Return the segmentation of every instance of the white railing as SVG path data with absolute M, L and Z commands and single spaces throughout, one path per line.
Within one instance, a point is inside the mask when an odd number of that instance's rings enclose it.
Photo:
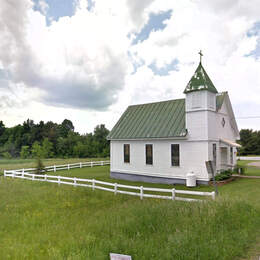
M 104 161 L 100 161 L 82 162 L 68 164 L 58 165 L 48 166 L 44 167 L 43 173 L 44 172 L 48 172 L 52 171 L 55 172 L 61 170 L 68 170 L 76 168 L 90 167 L 97 166 L 101 166 L 110 165 L 110 161 L 108 160 Z M 35 172 L 36 168 L 26 168 L 28 169 L 23 168 L 23 169 L 14 170 L 17 172 Z
M 92 188 L 93 190 L 97 189 L 112 192 L 116 194 L 120 193 L 129 195 L 138 196 L 142 199 L 146 197 L 149 198 L 167 199 L 171 200 L 194 201 L 201 201 L 198 199 L 190 198 L 176 197 L 176 194 L 180 194 L 200 196 L 210 196 L 214 201 L 215 197 L 215 192 L 204 192 L 183 190 L 169 189 L 155 188 L 139 186 L 133 186 L 114 183 L 105 182 L 93 179 L 83 179 L 74 177 L 56 176 L 49 175 L 43 174 L 41 175 L 37 174 L 33 174 L 27 173 L 23 171 L 22 172 L 14 170 L 9 171 L 5 170 L 3 176 L 8 177 L 26 179 L 34 181 L 41 181 L 63 184 L 71 185 L 75 187 L 80 186 Z M 151 192 L 168 193 L 168 195 L 154 194 L 145 193 L 145 191 Z M 131 190 L 135 190 L 136 192 L 119 189 L 120 188 Z

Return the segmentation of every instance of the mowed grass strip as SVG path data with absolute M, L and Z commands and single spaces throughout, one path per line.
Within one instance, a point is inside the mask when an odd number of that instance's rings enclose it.
M 0 159 L 0 175 L 5 170 L 12 170 L 26 168 L 34 168 L 36 165 L 36 159 Z M 109 160 L 109 158 L 70 158 L 66 159 L 62 158 L 51 158 L 49 159 L 42 159 L 44 166 L 63 165 L 63 164 L 74 163 L 84 162 L 95 161 Z
M 0 194 L 1 198 L 0 211 L 0 241 L 1 245 L 0 259 L 108 259 L 109 253 L 114 252 L 132 255 L 133 259 L 230 259 L 245 256 L 248 250 L 254 243 L 260 231 L 260 180 L 238 180 L 220 188 L 221 197 L 216 202 L 194 203 L 176 202 L 153 199 L 145 199 L 141 202 L 141 198 L 101 191 L 93 191 L 87 188 L 62 185 L 1 177 L 0 184 Z M 108 170 L 104 173 L 105 167 L 94 167 L 90 170 L 96 171 L 96 178 L 101 178 L 103 173 L 108 179 Z M 84 174 L 77 171 L 79 175 Z
M 251 176 L 260 176 L 260 167 L 258 167 L 250 165 L 249 164 L 253 162 L 260 162 L 258 161 L 242 160 L 238 160 L 237 163 L 238 166 L 243 167 L 245 168 L 245 172 L 244 175 Z

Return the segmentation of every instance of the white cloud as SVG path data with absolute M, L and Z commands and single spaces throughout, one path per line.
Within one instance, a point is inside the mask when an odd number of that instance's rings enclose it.
M 29 117 L 35 120 L 40 117 L 47 120 L 61 120 L 67 117 L 75 123 L 76 128 L 83 132 L 92 130 L 96 124 L 104 122 L 111 128 L 126 107 L 131 104 L 183 97 L 183 90 L 196 68 L 199 58 L 197 54 L 200 49 L 204 51 L 203 64 L 219 91 L 228 90 L 237 113 L 241 112 L 241 104 L 253 103 L 255 108 L 259 106 L 260 94 L 260 60 L 247 55 L 256 49 L 258 35 L 249 38 L 247 33 L 259 19 L 258 8 L 260 0 L 244 1 L 227 0 L 223 1 L 192 0 L 172 1 L 146 0 L 142 1 L 134 0 L 97 0 L 89 12 L 87 0 L 76 1 L 75 14 L 71 17 L 63 17 L 47 26 L 45 16 L 48 7 L 45 1 L 40 1 L 42 13 L 34 11 L 30 0 L 11 0 L 0 5 L 0 69 L 8 71 L 9 79 L 0 82 L 0 96 L 4 97 L 0 103 L 0 118 L 14 124 Z M 151 32 L 148 39 L 131 47 L 134 33 L 139 32 L 147 22 L 150 13 L 155 13 L 172 9 L 172 18 L 166 21 L 165 30 Z M 155 75 L 148 65 L 154 63 L 159 68 L 165 67 L 175 59 L 179 60 L 178 71 L 172 71 L 166 76 Z M 134 74 L 133 62 L 140 65 Z M 245 111 L 253 114 L 253 109 Z

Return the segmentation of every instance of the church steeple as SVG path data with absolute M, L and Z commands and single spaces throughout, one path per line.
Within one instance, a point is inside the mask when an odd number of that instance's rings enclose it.
M 185 94 L 191 92 L 196 91 L 207 90 L 210 92 L 214 93 L 218 93 L 218 92 L 208 75 L 202 65 L 201 60 L 203 55 L 201 51 L 199 52 L 200 58 L 200 62 L 194 74 L 189 82 L 186 87 L 184 91 Z

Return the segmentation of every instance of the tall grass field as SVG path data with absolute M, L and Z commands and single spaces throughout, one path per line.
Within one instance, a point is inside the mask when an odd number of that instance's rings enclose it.
M 146 259 L 150 260 L 167 259 L 250 259 L 250 255 L 257 256 L 258 252 L 257 244 L 260 239 L 260 180 L 244 179 L 239 179 L 220 188 L 220 195 L 216 201 L 194 202 L 167 201 L 156 199 L 147 199 L 141 200 L 137 197 L 110 193 L 105 191 L 92 190 L 84 187 L 74 187 L 49 183 L 0 177 L 0 259 L 109 259 L 109 253 L 111 252 L 131 255 L 133 260 Z M 59 172 L 59 175 L 77 176 L 89 178 L 93 178 L 114 181 L 109 178 L 109 167 L 96 167 Z M 211 187 L 199 187 L 198 190 L 211 190 Z M 184 188 L 184 186 L 178 186 L 175 188 Z

